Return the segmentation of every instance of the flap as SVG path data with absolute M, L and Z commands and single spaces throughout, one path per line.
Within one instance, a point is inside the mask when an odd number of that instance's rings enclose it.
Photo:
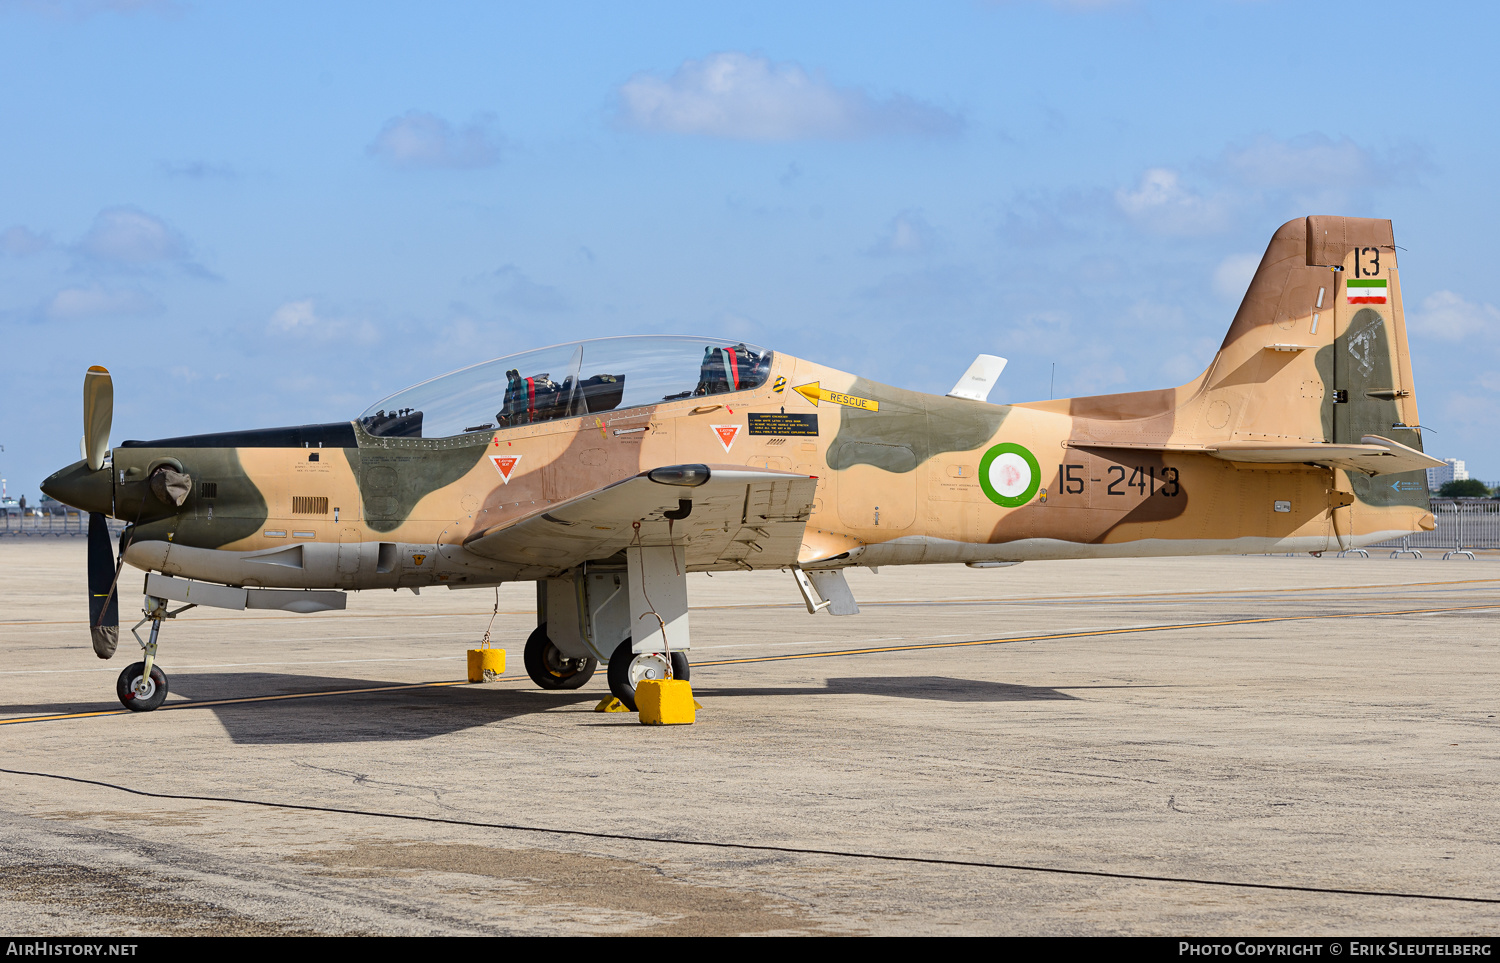
M 683 465 L 658 468 L 469 537 L 463 546 L 474 554 L 501 561 L 566 569 L 587 561 L 610 557 L 635 542 L 639 522 L 639 544 L 644 547 L 675 545 L 685 549 L 688 570 L 786 567 L 796 562 L 817 487 L 817 477 L 793 472 L 735 466 Z

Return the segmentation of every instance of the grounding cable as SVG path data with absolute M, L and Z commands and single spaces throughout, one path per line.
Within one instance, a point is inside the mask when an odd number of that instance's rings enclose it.
M 167 800 L 235 804 L 290 811 L 315 812 L 525 833 L 545 834 L 592 839 L 835 858 L 991 870 L 1268 891 L 1376 897 L 1481 904 L 1500 904 L 1500 898 L 1444 895 L 1424 893 L 1194 878 L 958 859 L 887 854 L 857 851 L 705 840 L 489 822 L 347 808 L 288 803 L 232 797 L 150 792 L 112 783 L 57 774 L 0 768 L 0 773 L 56 780 L 111 789 L 143 797 Z

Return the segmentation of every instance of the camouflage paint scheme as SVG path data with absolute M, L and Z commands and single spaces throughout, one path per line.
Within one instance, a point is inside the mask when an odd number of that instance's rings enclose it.
M 556 577 L 575 561 L 549 562 L 547 550 L 475 551 L 558 506 L 663 465 L 747 466 L 817 478 L 796 558 L 779 553 L 688 554 L 690 570 L 969 562 L 1061 558 L 1340 550 L 1433 526 L 1423 471 L 1374 475 L 1311 463 L 1301 457 L 1233 461 L 1234 448 L 1359 443 L 1366 434 L 1383 436 L 1420 451 L 1418 421 L 1390 221 L 1316 216 L 1289 221 L 1275 233 L 1218 353 L 1204 374 L 1179 388 L 998 406 L 892 388 L 777 352 L 762 387 L 446 438 L 376 438 L 355 424 L 356 447 L 210 448 L 124 447 L 114 449 L 115 515 L 133 523 L 127 560 L 137 567 L 236 585 L 348 589 L 442 584 L 473 585 Z M 1021 505 L 1003 505 L 986 492 L 980 469 L 996 445 L 1021 446 L 1041 470 Z M 749 434 L 747 416 L 756 411 L 817 416 L 817 436 Z M 162 463 L 190 474 L 194 491 L 181 509 L 153 499 L 146 478 Z M 1390 293 L 1384 305 L 1347 304 L 1345 281 L 1353 276 L 1385 279 Z M 689 516 L 669 536 L 690 545 L 718 533 L 714 519 Z M 879 404 L 878 411 L 809 399 L 795 389 L 808 384 Z M 643 520 L 654 544 L 664 544 L 670 528 L 657 510 Z M 488 455 L 521 456 L 507 482 Z M 326 511 L 294 513 L 295 499 L 326 499 Z M 740 428 L 727 451 L 714 425 Z M 631 524 L 633 518 L 598 519 L 600 529 Z M 202 481 L 218 484 L 216 498 L 202 498 Z

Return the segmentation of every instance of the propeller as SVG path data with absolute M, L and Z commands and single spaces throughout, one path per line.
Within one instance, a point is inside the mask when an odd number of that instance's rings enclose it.
M 92 645 L 97 655 L 104 660 L 112 657 L 117 647 L 119 631 L 119 606 L 115 591 L 118 569 L 104 512 L 90 512 L 87 549 L 88 583 Z M 106 368 L 95 365 L 86 372 L 83 389 L 84 435 L 84 456 L 90 471 L 97 472 L 102 468 L 112 426 L 113 394 L 112 380 Z
M 119 603 L 115 591 L 118 569 L 104 513 L 93 512 L 89 514 L 87 561 L 91 637 L 94 650 L 101 659 L 110 659 L 116 651 L 119 633 Z
M 95 365 L 89 368 L 85 376 L 83 396 L 84 414 L 84 457 L 91 471 L 98 471 L 102 466 L 107 449 L 112 422 L 113 402 L 113 389 L 110 374 L 104 367 Z

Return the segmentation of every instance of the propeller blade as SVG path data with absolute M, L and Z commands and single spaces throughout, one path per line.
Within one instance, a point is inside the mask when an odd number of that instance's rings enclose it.
M 91 634 L 94 650 L 101 659 L 111 658 L 117 648 L 119 629 L 119 613 L 118 598 L 115 592 L 117 566 L 105 514 L 90 512 L 87 549 L 88 587 Z
M 85 376 L 83 397 L 86 459 L 90 470 L 97 471 L 102 467 L 105 454 L 109 446 L 109 437 L 112 425 L 113 397 L 112 380 L 106 368 L 96 365 L 89 368 Z

